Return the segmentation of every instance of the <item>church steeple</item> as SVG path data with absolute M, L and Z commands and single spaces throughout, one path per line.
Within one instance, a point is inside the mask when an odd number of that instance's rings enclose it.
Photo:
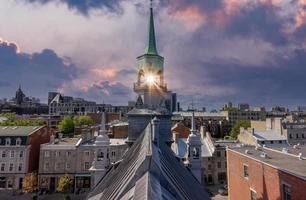
M 152 0 L 150 0 L 150 10 L 149 27 L 148 38 L 148 42 L 147 46 L 145 50 L 145 54 L 149 54 L 158 55 L 156 44 L 155 31 L 154 22 L 153 9 L 153 5 Z

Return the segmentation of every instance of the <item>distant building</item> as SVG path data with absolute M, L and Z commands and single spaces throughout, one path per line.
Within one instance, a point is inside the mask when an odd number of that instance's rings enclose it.
M 205 130 L 205 132 L 210 132 L 213 138 L 222 138 L 230 132 L 231 127 L 229 123 L 224 115 L 220 113 L 214 113 L 198 111 L 194 111 L 195 117 L 195 124 L 197 129 L 199 130 L 201 126 L 203 126 Z M 181 123 L 185 125 L 183 126 L 190 127 L 191 127 L 191 120 L 192 112 L 174 112 L 172 116 L 172 122 L 175 123 Z
M 81 191 L 89 191 L 94 186 L 92 176 L 90 169 L 96 156 L 97 144 L 97 137 L 94 137 L 94 132 L 86 132 L 88 133 L 71 138 L 62 138 L 60 135 L 58 139 L 53 136 L 53 138 L 50 143 L 42 144 L 41 147 L 39 165 L 39 188 L 42 190 L 55 191 L 57 185 L 60 177 L 68 173 L 74 184 L 70 191 L 78 192 Z M 121 159 L 127 148 L 127 146 L 124 139 L 110 139 L 109 144 L 107 146 L 105 154 L 103 155 L 104 159 L 109 159 L 109 168 L 111 163 L 114 163 Z
M 246 111 L 250 110 L 250 108 L 249 104 L 245 103 L 239 103 L 238 105 L 238 109 L 241 111 Z
M 62 115 L 81 114 L 96 113 L 104 111 L 107 112 L 115 112 L 125 114 L 130 110 L 134 107 L 124 106 L 113 106 L 109 104 L 97 104 L 96 102 L 90 101 L 85 100 L 81 98 L 74 98 L 69 96 L 65 96 L 59 93 L 51 92 L 49 92 L 49 95 L 48 100 L 50 100 L 49 107 L 49 114 L 52 115 Z
M 282 151 L 282 150 L 250 146 L 242 146 L 240 147 L 230 147 L 227 152 L 228 168 L 228 178 L 229 200 L 244 200 L 249 199 L 253 200 L 260 199 L 271 199 L 294 200 L 305 200 L 306 176 L 306 158 L 302 155 L 306 155 L 305 147 L 300 147 L 297 149 Z
M 27 173 L 33 172 L 38 170 L 39 164 L 39 158 L 40 144 L 48 142 L 52 133 L 51 130 L 44 126 L 4 126 L 0 128 L 0 157 L 1 155 L 0 163 L 0 189 L 21 189 L 24 178 Z
M 264 111 L 254 111 L 250 110 L 246 111 L 234 110 L 231 110 L 227 111 L 221 111 L 222 115 L 225 116 L 227 120 L 228 120 L 230 125 L 233 126 L 237 121 L 244 120 L 265 120 L 266 118 L 266 112 Z

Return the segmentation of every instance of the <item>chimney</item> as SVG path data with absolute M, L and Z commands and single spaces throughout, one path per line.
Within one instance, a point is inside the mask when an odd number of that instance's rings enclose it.
M 158 146 L 159 146 L 159 130 L 160 120 L 156 117 L 152 120 L 151 124 L 152 122 L 152 138 L 154 143 Z
M 50 137 L 50 144 L 55 144 L 55 135 L 53 133 Z

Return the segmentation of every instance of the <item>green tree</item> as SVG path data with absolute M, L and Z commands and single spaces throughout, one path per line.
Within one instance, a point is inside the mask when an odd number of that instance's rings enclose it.
M 78 127 L 84 125 L 93 125 L 94 123 L 94 122 L 91 117 L 86 115 L 81 115 L 83 116 L 75 116 L 74 119 L 74 123 L 75 127 Z
M 35 173 L 30 173 L 26 175 L 22 185 L 23 187 L 23 191 L 26 193 L 36 193 L 34 194 L 33 194 L 32 199 L 35 200 L 37 199 L 37 194 L 36 194 L 38 187 L 38 181 L 37 174 Z
M 251 124 L 249 120 L 240 120 L 239 122 L 238 120 L 232 128 L 230 134 L 231 138 L 236 139 L 237 139 L 238 136 L 240 132 L 240 127 L 242 127 L 246 128 L 251 127 Z
M 57 188 L 57 191 L 60 192 L 64 193 L 65 195 L 64 199 L 67 200 L 71 199 L 70 198 L 70 196 L 66 193 L 69 193 L 71 190 L 72 185 L 72 181 L 68 175 L 67 174 L 65 175 L 61 177 L 60 177 Z
M 71 116 L 65 116 L 59 124 L 58 127 L 60 131 L 64 134 L 73 134 L 74 132 L 74 127 L 75 127 L 73 119 Z

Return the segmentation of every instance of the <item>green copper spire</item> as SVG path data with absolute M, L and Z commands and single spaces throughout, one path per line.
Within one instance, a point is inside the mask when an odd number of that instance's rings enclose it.
M 151 0 L 150 11 L 149 28 L 148 40 L 148 44 L 145 50 L 145 54 L 151 54 L 158 55 L 157 49 L 156 46 L 155 31 L 154 24 L 153 9 L 152 4 L 152 0 Z

